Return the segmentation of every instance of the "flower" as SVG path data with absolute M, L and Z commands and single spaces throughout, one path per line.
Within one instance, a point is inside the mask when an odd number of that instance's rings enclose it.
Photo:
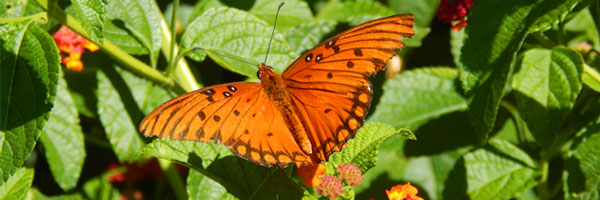
M 400 184 L 395 186 L 390 189 L 392 190 L 386 190 L 387 195 L 389 200 L 422 200 L 424 199 L 416 195 L 418 192 L 417 188 L 413 186 L 409 182 L 404 185 Z
M 339 174 L 338 175 L 339 179 L 344 182 L 353 187 L 355 187 L 359 184 L 362 183 L 362 174 L 359 168 L 353 164 L 347 163 L 346 164 L 338 165 L 337 169 L 338 169 Z
M 109 165 L 108 168 L 112 173 L 107 177 L 109 182 L 114 183 L 130 183 L 146 179 L 150 176 L 155 180 L 161 179 L 164 175 L 158 164 L 157 160 L 153 159 L 144 163 L 119 164 L 114 163 Z
M 83 37 L 74 32 L 67 27 L 63 25 L 59 30 L 52 35 L 58 47 L 61 52 L 61 62 L 65 64 L 67 68 L 72 70 L 79 71 L 83 70 L 83 64 L 80 59 L 84 51 L 84 48 L 89 50 L 91 52 L 97 51 L 100 48 L 93 43 L 87 40 Z M 67 54 L 68 56 L 63 55 Z
M 468 11 L 471 7 L 473 0 L 442 0 L 440 3 L 439 8 L 436 13 L 439 19 L 447 23 L 453 23 L 452 28 L 454 31 L 458 31 L 462 28 L 467 26 L 467 23 L 465 19 L 468 15 Z
M 303 166 L 297 169 L 297 176 L 299 177 L 303 177 L 302 183 L 310 187 L 315 187 L 321 184 L 321 180 L 318 176 L 325 174 L 326 170 L 326 166 L 322 163 L 317 164 L 319 165 Z
M 341 182 L 335 177 L 333 176 L 326 175 L 320 178 L 322 183 L 318 186 L 317 190 L 317 193 L 328 197 L 332 199 L 335 199 L 339 194 L 340 196 L 343 192 L 342 187 L 343 187 Z

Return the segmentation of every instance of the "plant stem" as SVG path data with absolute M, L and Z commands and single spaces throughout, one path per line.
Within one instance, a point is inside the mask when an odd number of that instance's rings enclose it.
M 159 85 L 166 88 L 171 89 L 178 93 L 186 92 L 184 88 L 165 76 L 160 72 L 154 69 L 125 52 L 112 43 L 106 40 L 102 40 L 102 44 L 97 44 L 102 51 L 121 64 L 122 67 Z M 47 0 L 35 0 L 39 5 L 48 12 L 48 16 L 56 19 L 80 35 L 91 41 L 87 32 L 83 28 L 81 24 L 73 17 L 67 14 L 51 0 L 52 4 Z
M 171 78 L 174 74 L 176 82 L 181 85 L 187 92 L 199 89 L 204 86 L 199 84 L 195 77 L 190 70 L 188 65 L 185 59 L 177 59 L 178 51 L 178 46 L 175 39 L 175 34 L 174 30 L 170 30 L 166 22 L 165 18 L 161 15 L 162 42 L 162 50 L 164 55 L 169 62 L 169 64 L 167 67 L 167 77 Z
M 175 164 L 170 161 L 158 158 L 159 164 L 161 168 L 165 173 L 167 180 L 173 191 L 177 199 L 181 200 L 185 200 L 188 199 L 187 194 L 187 192 L 183 183 L 183 181 L 179 173 L 176 168 Z
M 549 199 L 550 196 L 547 195 L 550 193 L 548 186 L 548 182 L 549 164 L 549 160 L 542 158 L 540 165 L 540 168 L 542 173 L 537 190 L 539 196 L 541 200 Z

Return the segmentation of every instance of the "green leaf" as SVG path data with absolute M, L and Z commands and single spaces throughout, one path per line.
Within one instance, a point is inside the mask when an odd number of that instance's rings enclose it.
M 106 13 L 106 8 L 108 4 L 107 0 L 99 0 L 95 1 L 83 0 L 72 0 L 72 6 L 76 15 L 85 31 L 87 32 L 91 40 L 97 43 L 102 44 L 103 34 L 103 30 L 104 21 Z
M 405 127 L 411 129 L 417 129 L 421 124 L 445 114 L 461 110 L 465 110 L 467 107 L 465 99 L 461 95 L 456 81 L 457 73 L 455 69 L 443 67 L 427 67 L 404 72 L 393 78 L 386 81 L 383 87 L 384 92 L 379 103 L 376 107 L 374 114 L 370 117 L 368 121 L 373 122 L 382 122 L 387 123 L 397 128 Z
M 216 145 L 212 143 L 205 143 L 189 141 L 175 141 L 167 139 L 156 139 L 145 147 L 140 153 L 142 155 L 154 156 L 165 159 L 179 162 L 200 172 L 225 187 L 229 193 L 240 199 L 271 199 L 278 198 L 283 199 L 294 198 L 298 198 L 302 196 L 302 190 L 295 182 L 288 178 L 285 172 L 279 168 L 267 168 L 253 164 L 232 154 L 228 148 L 223 145 Z
M 539 0 L 526 2 L 519 0 L 491 0 L 473 4 L 469 14 L 468 25 L 465 31 L 464 45 L 461 50 L 459 70 L 460 79 L 468 101 L 470 117 L 481 142 L 486 140 L 495 123 L 497 112 L 507 84 L 509 75 L 513 69 L 517 53 L 528 33 L 547 29 L 549 25 L 559 21 L 577 2 L 577 0 L 557 1 L 547 1 Z
M 395 14 L 394 11 L 376 1 L 370 0 L 358 0 L 354 1 L 345 1 L 337 6 L 337 7 L 319 19 L 326 19 L 349 23 L 352 27 L 368 21 L 384 17 L 390 16 Z
M 0 18 L 13 18 L 22 17 L 38 13 L 42 11 L 38 4 L 33 0 L 3 0 L 5 1 L 0 1 Z
M 388 0 L 389 7 L 393 9 L 397 13 L 412 13 L 414 16 L 415 22 L 413 27 L 415 31 L 415 35 L 410 38 L 403 40 L 408 46 L 412 47 L 416 47 L 421 46 L 421 40 L 427 36 L 431 29 L 429 28 L 430 24 L 436 13 L 440 0 L 423 0 L 419 1 L 407 0 Z
M 0 131 L 1 136 L 0 169 L 0 179 L 5 180 L 21 166 L 30 154 L 48 118 L 55 97 L 58 78 L 59 63 L 60 59 L 57 48 L 51 36 L 35 24 L 29 22 L 4 25 L 0 25 Z
M 220 158 L 233 155 L 229 149 L 223 145 L 216 145 L 213 143 L 205 143 L 190 141 L 186 141 L 163 139 L 155 139 L 139 152 L 140 155 L 151 156 L 173 161 L 175 161 L 196 169 L 203 169 L 209 166 L 214 161 Z
M 536 179 L 539 173 L 536 169 L 535 163 L 526 153 L 510 143 L 500 140 L 490 140 L 489 145 L 484 148 L 464 155 L 464 164 L 466 169 L 467 189 L 467 193 L 471 199 L 507 199 L 513 197 L 517 194 L 526 190 L 536 185 Z
M 187 192 L 190 199 L 229 199 L 231 200 L 236 199 L 234 196 L 228 193 L 225 187 L 209 178 L 208 178 L 195 170 L 190 170 L 187 181 Z
M 161 24 L 162 22 L 161 13 L 155 2 L 150 0 L 121 0 L 117 1 L 109 1 L 109 8 L 107 12 L 107 18 L 113 23 L 113 21 L 117 21 L 125 27 L 130 35 L 133 35 L 145 48 L 149 50 L 152 66 L 156 66 L 156 61 L 158 57 L 158 53 L 162 44 L 162 33 Z
M 54 179 L 63 190 L 69 190 L 74 188 L 80 175 L 86 154 L 84 144 L 84 136 L 79 123 L 79 118 L 77 110 L 69 93 L 65 80 L 60 78 L 57 91 L 57 97 L 54 103 L 54 106 L 44 130 L 40 137 L 48 163 Z
M 524 120 L 538 143 L 542 144 L 542 147 L 549 148 L 557 136 L 567 115 L 573 107 L 578 94 L 582 87 L 581 76 L 583 65 L 583 61 L 580 55 L 576 52 L 567 48 L 562 47 L 558 47 L 551 50 L 543 49 L 531 49 L 524 53 L 522 64 L 519 72 L 515 73 L 512 84 L 514 89 L 518 107 Z
M 27 192 L 28 188 L 31 187 L 32 181 L 33 181 L 34 171 L 33 169 L 25 168 L 19 168 L 16 172 L 9 177 L 0 187 L 0 199 L 25 199 Z
M 295 54 L 298 55 L 312 48 L 317 45 L 322 41 L 326 39 L 325 36 L 329 33 L 333 31 L 337 22 L 330 20 L 319 20 L 315 21 L 311 21 L 307 23 L 304 23 L 290 29 L 284 34 L 284 38 L 286 38 L 294 51 Z
M 139 95 L 132 94 L 133 91 L 139 91 L 134 87 L 129 86 L 118 73 L 125 74 L 132 74 L 123 70 L 116 71 L 110 65 L 98 71 L 97 76 L 98 82 L 98 89 L 96 93 L 98 97 L 98 114 L 107 136 L 119 161 L 123 162 L 128 161 L 135 161 L 137 152 L 143 148 L 144 144 L 136 127 L 141 120 L 143 115 L 134 97 Z
M 112 185 L 108 180 L 108 175 L 106 173 L 95 177 L 85 182 L 82 189 L 85 199 L 94 200 L 116 200 L 120 199 L 119 190 Z
M 39 190 L 33 187 L 31 189 L 30 187 L 28 194 L 27 199 L 34 200 L 83 200 L 83 198 L 79 193 L 67 194 L 62 195 L 52 196 L 49 197 L 40 192 Z
M 128 32 L 124 26 L 122 22 L 114 20 L 116 21 L 105 21 L 102 31 L 103 38 L 111 42 L 117 46 L 121 49 L 130 54 L 141 55 L 150 53 L 149 51 L 138 39 Z
M 201 47 L 213 51 L 208 53 L 215 62 L 227 69 L 240 74 L 248 76 L 255 76 L 257 70 L 256 66 L 238 61 L 222 56 L 223 55 L 233 58 L 256 63 L 263 63 L 266 55 L 272 29 L 266 22 L 256 17 L 245 12 L 232 8 L 219 7 L 209 9 L 201 16 L 195 19 L 188 27 L 181 40 L 181 48 L 185 49 L 197 47 Z M 276 32 L 272 42 L 267 64 L 272 65 L 277 72 L 281 72 L 293 61 L 295 57 L 290 46 L 283 38 L 281 34 Z M 187 55 L 198 61 L 203 60 L 206 54 L 204 51 L 195 51 Z
M 600 195 L 600 123 L 596 122 L 596 123 L 585 128 L 581 137 L 576 139 L 580 142 L 575 143 L 571 157 L 567 160 L 564 175 L 565 199 L 597 199 Z
M 194 20 L 205 13 L 204 12 L 211 8 L 218 7 L 226 7 L 226 5 L 222 3 L 218 0 L 205 0 L 201 1 L 197 1 L 194 5 L 193 11 L 191 13 L 188 20 L 188 24 L 191 24 L 193 20 Z
M 360 168 L 363 173 L 367 172 L 371 168 L 375 166 L 377 159 L 379 145 L 386 139 L 391 136 L 397 134 L 397 131 L 390 125 L 382 123 L 367 123 L 359 129 L 355 137 L 347 143 L 347 147 L 341 151 L 331 155 L 327 163 L 328 167 L 335 169 L 334 165 L 338 165 L 346 163 L 351 163 Z
M 277 18 L 277 22 L 276 29 L 281 32 L 287 31 L 289 29 L 304 23 L 310 22 L 314 20 L 311 10 L 307 3 L 303 1 L 297 0 L 287 0 L 284 5 L 281 9 Z M 273 25 L 276 15 L 279 4 L 283 2 L 279 0 L 256 0 L 252 8 L 248 12 L 255 15 L 260 18 L 272 25 Z
M 586 72 L 587 73 L 583 73 L 582 80 L 583 83 L 590 88 L 596 91 L 596 92 L 600 92 L 600 82 L 599 82 L 593 78 Z M 584 71 L 586 70 L 590 70 L 592 73 L 599 74 L 597 70 L 591 67 L 584 69 Z

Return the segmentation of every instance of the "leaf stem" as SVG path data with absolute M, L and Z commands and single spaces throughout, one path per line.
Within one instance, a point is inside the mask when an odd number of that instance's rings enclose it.
M 557 45 L 556 44 L 556 43 L 551 40 L 541 32 L 536 32 L 532 34 L 536 40 L 538 40 L 542 45 L 543 46 L 547 48 L 552 48 Z
M 519 141 L 520 144 L 522 144 L 526 141 L 524 141 L 525 135 L 524 137 L 525 132 L 525 128 L 523 122 L 524 122 L 521 117 L 518 110 L 512 103 L 505 101 L 501 101 L 501 105 L 510 113 L 514 121 L 517 133 L 517 137 Z
M 165 173 L 167 180 L 173 191 L 177 199 L 181 200 L 185 200 L 188 199 L 187 194 L 187 192 L 183 183 L 183 181 L 173 162 L 166 160 L 158 158 L 159 164 L 161 168 Z
M 586 74 L 592 78 L 595 81 L 600 84 L 600 72 L 599 74 L 596 70 L 585 63 L 584 62 L 584 67 L 583 69 L 585 74 Z
M 549 164 L 549 160 L 542 158 L 540 165 L 541 172 L 542 172 L 538 187 L 537 186 L 537 191 L 539 196 L 541 200 L 549 199 L 550 196 L 547 195 L 550 193 L 548 186 L 548 182 Z
M 122 67 L 163 87 L 173 90 L 178 93 L 183 93 L 188 88 L 184 88 L 165 76 L 160 72 L 156 70 L 122 50 L 112 43 L 106 40 L 102 40 L 102 44 L 97 44 L 102 51 L 121 64 Z M 67 14 L 59 7 L 55 3 L 55 1 L 41 0 L 35 0 L 39 5 L 48 12 L 48 16 L 56 19 L 80 35 L 91 41 L 87 32 L 83 28 L 81 24 L 73 17 Z

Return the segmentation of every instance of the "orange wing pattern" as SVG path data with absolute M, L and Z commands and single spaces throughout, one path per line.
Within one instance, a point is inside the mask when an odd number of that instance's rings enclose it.
M 146 116 L 140 125 L 140 130 L 147 136 L 169 137 L 176 140 L 191 140 L 205 142 L 212 140 L 217 144 L 221 143 L 226 145 L 238 156 L 255 163 L 267 166 L 277 165 L 282 167 L 293 161 L 298 166 L 309 164 L 310 159 L 299 147 L 283 117 L 266 96 L 259 83 L 241 82 L 232 83 L 213 86 L 182 95 L 163 104 Z
M 282 73 L 282 77 L 292 97 L 293 103 L 296 107 L 313 146 L 313 151 L 319 160 L 326 161 L 331 154 L 342 149 L 347 140 L 353 138 L 357 130 L 362 124 L 370 105 L 372 94 L 372 87 L 368 77 L 383 69 L 386 61 L 395 54 L 394 49 L 401 49 L 404 45 L 399 38 L 415 35 L 412 27 L 414 23 L 413 16 L 409 14 L 401 14 L 371 21 L 348 30 L 325 41 L 301 56 L 286 70 Z

